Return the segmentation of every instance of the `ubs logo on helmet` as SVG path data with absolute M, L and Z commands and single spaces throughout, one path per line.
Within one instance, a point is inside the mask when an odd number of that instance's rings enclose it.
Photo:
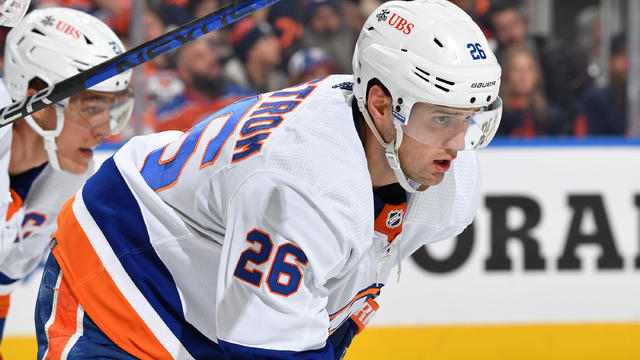
M 78 30 L 73 27 L 73 26 L 62 21 L 58 21 L 57 25 L 56 26 L 56 30 L 57 30 L 73 37 L 77 39 L 81 37 L 82 33 Z
M 54 19 L 52 16 L 47 16 L 42 19 L 41 20 L 41 24 L 44 26 L 53 26 L 55 20 Z
M 405 34 L 410 34 L 415 24 L 409 22 L 405 19 L 396 13 L 392 13 L 390 17 L 388 17 L 390 12 L 388 9 L 384 9 L 376 15 L 378 21 L 383 21 L 387 23 L 391 26 L 398 30 L 403 32 Z

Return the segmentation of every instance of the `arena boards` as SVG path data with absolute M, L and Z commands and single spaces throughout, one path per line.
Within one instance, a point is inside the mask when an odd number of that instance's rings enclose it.
M 548 142 L 542 146 L 497 141 L 479 155 L 483 178 L 483 195 L 475 222 L 459 238 L 428 246 L 403 263 L 400 283 L 394 275 L 382 291 L 379 311 L 367 330 L 357 337 L 346 359 L 525 359 L 640 359 L 640 347 L 636 344 L 640 334 L 640 260 L 640 166 L 640 146 L 632 142 Z M 33 310 L 38 274 L 34 274 L 15 294 L 12 303 L 24 305 L 9 314 L 5 338 L 0 349 L 6 359 L 34 358 Z M 96 153 L 101 160 L 110 153 L 108 149 Z

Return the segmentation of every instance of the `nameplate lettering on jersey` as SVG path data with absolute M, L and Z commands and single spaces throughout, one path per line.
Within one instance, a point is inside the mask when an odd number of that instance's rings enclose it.
M 249 116 L 240 130 L 241 137 L 237 140 L 232 161 L 235 162 L 243 160 L 260 151 L 266 139 L 270 136 L 271 132 L 281 124 L 286 114 L 291 112 L 311 94 L 315 90 L 317 81 L 308 82 L 273 93 L 266 97 Z

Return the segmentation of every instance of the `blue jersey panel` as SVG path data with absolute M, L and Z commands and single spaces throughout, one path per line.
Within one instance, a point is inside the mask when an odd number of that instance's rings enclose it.
M 181 302 L 176 285 L 170 273 L 152 246 L 147 232 L 142 214 L 137 202 L 115 164 L 114 159 L 110 158 L 104 162 L 97 174 L 88 180 L 83 189 L 83 198 L 89 212 L 104 234 L 123 267 L 141 292 L 174 334 L 195 359 L 208 359 L 215 358 L 221 354 L 221 350 L 214 341 L 210 340 L 185 320 Z M 113 209 L 119 209 L 116 214 Z

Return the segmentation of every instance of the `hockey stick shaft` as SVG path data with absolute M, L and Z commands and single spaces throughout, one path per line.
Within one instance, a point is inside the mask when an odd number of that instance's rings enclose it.
M 105 80 L 131 69 L 156 57 L 179 47 L 210 32 L 214 31 L 249 15 L 258 10 L 274 3 L 280 0 L 249 0 L 242 2 L 236 1 L 209 14 L 193 20 L 171 31 L 73 76 L 39 91 L 0 110 L 0 128 L 32 113 L 87 89 Z

